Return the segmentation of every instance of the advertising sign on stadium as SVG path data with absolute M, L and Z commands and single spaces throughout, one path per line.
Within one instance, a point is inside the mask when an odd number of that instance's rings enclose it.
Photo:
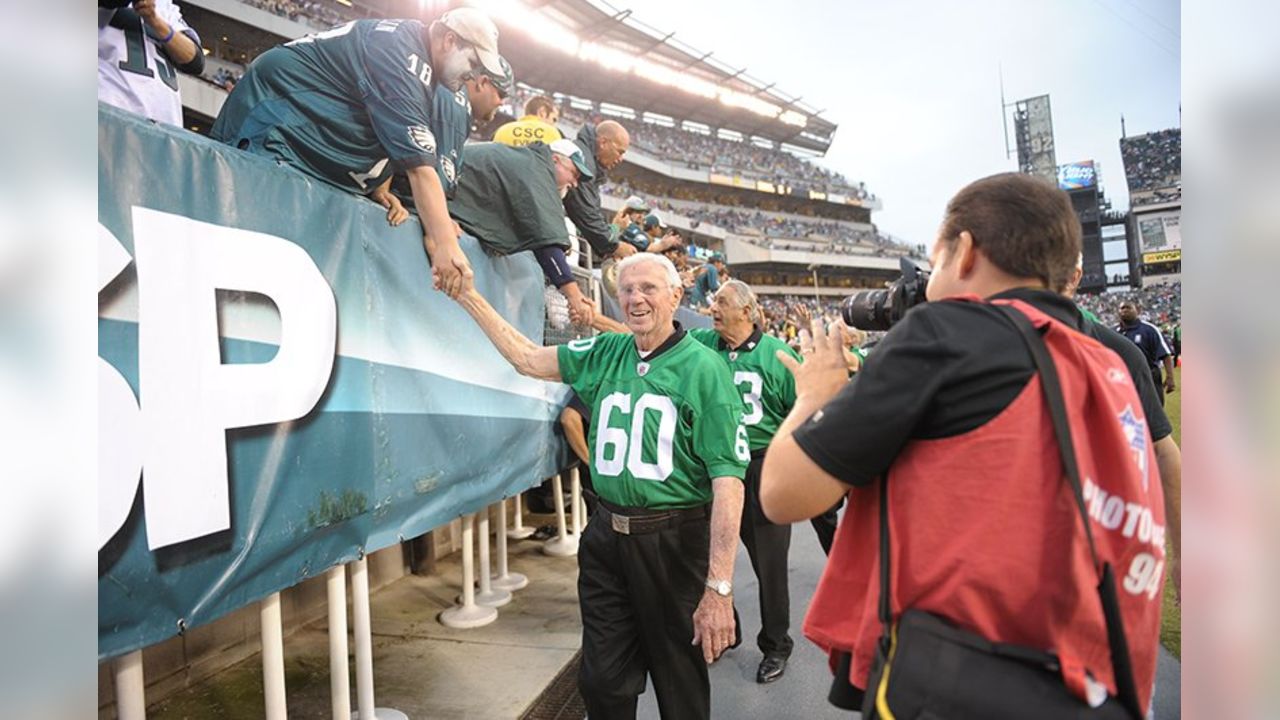
M 1096 171 L 1092 160 L 1078 162 L 1061 165 L 1058 169 L 1058 183 L 1060 188 L 1067 191 L 1091 188 L 1096 185 Z
M 433 289 L 417 222 L 389 228 L 382 208 L 227 146 L 102 105 L 98 122 L 98 232 L 99 280 L 98 656 L 101 660 L 158 642 L 359 557 L 413 537 L 531 486 L 556 472 L 568 454 L 554 432 L 565 388 L 517 376 L 455 302 Z M 491 259 L 468 235 L 460 240 L 475 273 L 475 286 L 518 330 L 536 341 L 544 335 L 543 275 L 529 253 Z M 208 169 L 217 167 L 220 182 L 210 183 Z
M 1154 264 L 1168 262 L 1180 261 L 1181 257 L 1181 250 L 1169 250 L 1158 252 L 1144 253 L 1142 257 L 1144 264 Z
M 1181 249 L 1180 218 L 1180 211 L 1155 213 L 1139 216 L 1137 222 L 1142 254 Z

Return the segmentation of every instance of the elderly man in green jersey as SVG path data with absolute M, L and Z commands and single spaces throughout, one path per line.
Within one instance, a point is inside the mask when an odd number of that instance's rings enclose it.
M 714 329 L 693 329 L 689 331 L 694 339 L 715 350 L 728 364 L 744 404 L 744 424 L 747 430 L 751 458 L 745 477 L 745 497 L 740 532 L 758 580 L 762 627 L 756 639 L 763 656 L 756 675 L 757 683 L 773 682 L 782 676 L 793 647 L 789 631 L 790 606 L 787 573 L 791 526 L 774 524 L 762 512 L 759 499 L 759 482 L 765 452 L 773 436 L 795 402 L 795 379 L 775 354 L 781 350 L 799 360 L 799 356 L 781 340 L 763 333 L 761 315 L 755 294 L 747 284 L 739 280 L 728 280 L 712 297 L 711 308 Z
M 742 479 L 749 459 L 748 434 L 742 423 L 743 401 L 718 355 L 686 333 L 673 318 L 683 290 L 674 266 L 662 255 L 639 253 L 619 263 L 619 297 L 630 334 L 607 333 L 556 347 L 538 346 L 511 328 L 474 289 L 462 294 L 458 300 L 517 371 L 530 377 L 569 383 L 593 412 L 589 440 L 593 480 L 600 503 L 584 532 L 579 551 L 579 596 L 583 627 L 583 661 L 578 685 L 591 718 L 633 718 L 647 675 L 652 678 L 661 716 L 669 718 L 710 718 L 710 692 L 707 666 L 733 643 L 732 576 L 743 497 Z

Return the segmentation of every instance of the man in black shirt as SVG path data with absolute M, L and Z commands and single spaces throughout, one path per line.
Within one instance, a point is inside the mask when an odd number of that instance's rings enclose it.
M 838 332 L 828 334 L 817 321 L 803 339 L 804 364 L 789 363 L 796 375 L 798 401 L 773 440 L 762 474 L 761 503 L 772 522 L 793 522 L 823 513 L 852 488 L 867 486 L 886 474 L 908 443 L 956 437 L 987 425 L 1012 404 L 1035 374 L 1035 365 L 1015 328 L 990 304 L 944 300 L 959 295 L 1022 300 L 1069 327 L 1087 332 L 1088 326 L 1072 302 L 1059 294 L 1071 277 L 1080 248 L 1080 230 L 1065 193 L 1034 177 L 1010 173 L 977 180 L 952 198 L 931 259 L 933 268 L 927 291 L 930 302 L 913 309 L 886 336 L 853 379 L 849 381 Z M 848 653 L 840 657 L 835 689 L 845 693 L 852 681 L 855 699 L 866 680 L 865 637 L 862 658 L 854 657 L 851 674 Z M 990 471 L 993 492 L 1010 479 L 994 466 Z M 875 554 L 875 546 L 855 551 Z

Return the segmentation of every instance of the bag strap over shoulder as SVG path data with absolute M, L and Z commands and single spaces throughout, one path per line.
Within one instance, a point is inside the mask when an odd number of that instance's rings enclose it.
M 1071 486 L 1076 504 L 1084 529 L 1094 567 L 1099 576 L 1098 590 L 1104 614 L 1118 698 L 1134 717 L 1139 719 L 1143 717 L 1132 670 L 1132 664 L 1120 609 L 1113 569 L 1109 563 L 1101 562 L 1098 556 L 1084 499 L 1077 458 L 1061 385 L 1056 366 L 1041 334 L 1032 324 L 1024 313 L 1012 306 L 1003 303 L 996 306 L 1015 327 L 1031 354 L 1040 376 L 1042 390 L 1050 413 L 1066 476 Z
M 1132 672 L 1132 666 L 1121 615 L 1113 570 L 1109 563 L 1100 562 L 1089 522 L 1074 444 L 1060 381 L 1055 364 L 1040 333 L 1024 313 L 1009 304 L 992 304 L 1015 327 L 1031 355 L 1038 371 L 1046 404 L 1049 410 L 1066 477 L 1070 485 L 1083 526 L 1093 564 L 1099 576 L 1098 592 L 1102 602 L 1118 698 L 1135 719 L 1143 718 Z M 890 541 L 887 475 L 881 477 L 879 503 L 880 571 L 879 616 L 884 628 L 880 642 L 888 643 L 893 625 L 890 584 Z

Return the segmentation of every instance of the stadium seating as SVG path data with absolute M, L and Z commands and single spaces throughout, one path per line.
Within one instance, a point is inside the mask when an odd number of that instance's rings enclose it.
M 1181 197 L 1181 129 L 1174 128 L 1132 137 L 1121 138 L 1120 145 L 1126 178 L 1131 197 L 1131 206 L 1135 207 L 1152 204 L 1179 201 Z

